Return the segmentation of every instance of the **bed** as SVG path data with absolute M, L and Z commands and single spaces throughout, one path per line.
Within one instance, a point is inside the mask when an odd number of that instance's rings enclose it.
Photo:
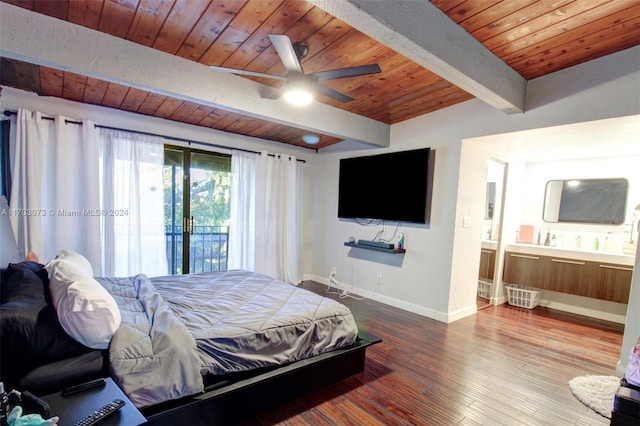
M 2 272 L 2 321 L 0 374 L 8 387 L 27 390 L 40 396 L 97 377 L 111 376 L 152 424 L 196 424 L 227 423 L 321 386 L 363 371 L 367 347 L 381 340 L 358 328 L 349 309 L 336 301 L 261 274 L 240 270 L 201 274 L 149 278 L 143 275 L 119 278 L 94 278 L 95 282 L 112 297 L 117 306 L 117 328 L 104 347 L 78 338 L 66 322 L 53 281 L 56 277 L 39 262 L 10 261 Z M 92 324 L 93 319 L 81 318 L 81 324 Z M 8 258 L 0 252 L 0 262 Z
M 201 377 L 217 377 L 280 366 L 353 345 L 357 337 L 357 327 L 351 312 L 343 305 L 333 300 L 264 275 L 242 270 L 152 278 L 141 275 L 123 278 L 97 278 L 98 282 L 114 296 L 122 316 L 122 322 L 109 344 L 110 369 L 115 380 L 135 404 L 141 408 L 203 392 L 205 384 Z

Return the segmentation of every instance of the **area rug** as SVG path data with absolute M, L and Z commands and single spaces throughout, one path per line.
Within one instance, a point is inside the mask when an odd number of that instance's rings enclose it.
M 613 408 L 614 397 L 620 385 L 620 378 L 615 376 L 586 375 L 573 378 L 569 382 L 569 387 L 576 398 L 585 405 L 595 411 L 599 414 L 607 418 L 611 418 L 611 412 Z

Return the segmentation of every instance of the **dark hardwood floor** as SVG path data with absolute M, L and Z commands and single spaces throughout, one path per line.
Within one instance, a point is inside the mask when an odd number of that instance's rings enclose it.
M 253 425 L 560 425 L 609 425 L 609 420 L 588 409 L 573 396 L 567 382 L 577 375 L 614 375 L 621 348 L 623 330 L 622 326 L 538 307 L 532 310 L 503 305 L 480 310 L 476 315 L 446 324 L 366 299 L 341 298 L 342 302 L 351 308 L 360 328 L 380 336 L 384 341 L 369 348 L 364 372 L 268 411 L 247 423 Z M 324 294 L 327 287 L 311 281 L 301 284 L 305 288 Z

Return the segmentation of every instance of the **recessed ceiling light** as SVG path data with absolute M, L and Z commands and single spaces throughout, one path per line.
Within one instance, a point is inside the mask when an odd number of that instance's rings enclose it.
M 320 140 L 319 136 L 318 136 L 314 134 L 303 134 L 302 137 L 303 141 L 308 144 L 317 144 L 319 141 Z

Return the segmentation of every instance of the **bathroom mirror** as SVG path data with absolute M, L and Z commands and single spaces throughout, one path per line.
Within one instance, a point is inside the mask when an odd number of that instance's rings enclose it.
M 495 208 L 496 186 L 496 182 L 487 182 L 486 187 L 485 213 L 485 219 L 493 219 L 494 212 Z
M 608 178 L 606 179 L 580 179 L 554 180 L 548 181 L 546 185 L 543 212 L 543 221 L 551 223 L 571 223 L 620 225 L 624 223 L 625 217 L 628 185 L 628 181 L 623 178 Z

